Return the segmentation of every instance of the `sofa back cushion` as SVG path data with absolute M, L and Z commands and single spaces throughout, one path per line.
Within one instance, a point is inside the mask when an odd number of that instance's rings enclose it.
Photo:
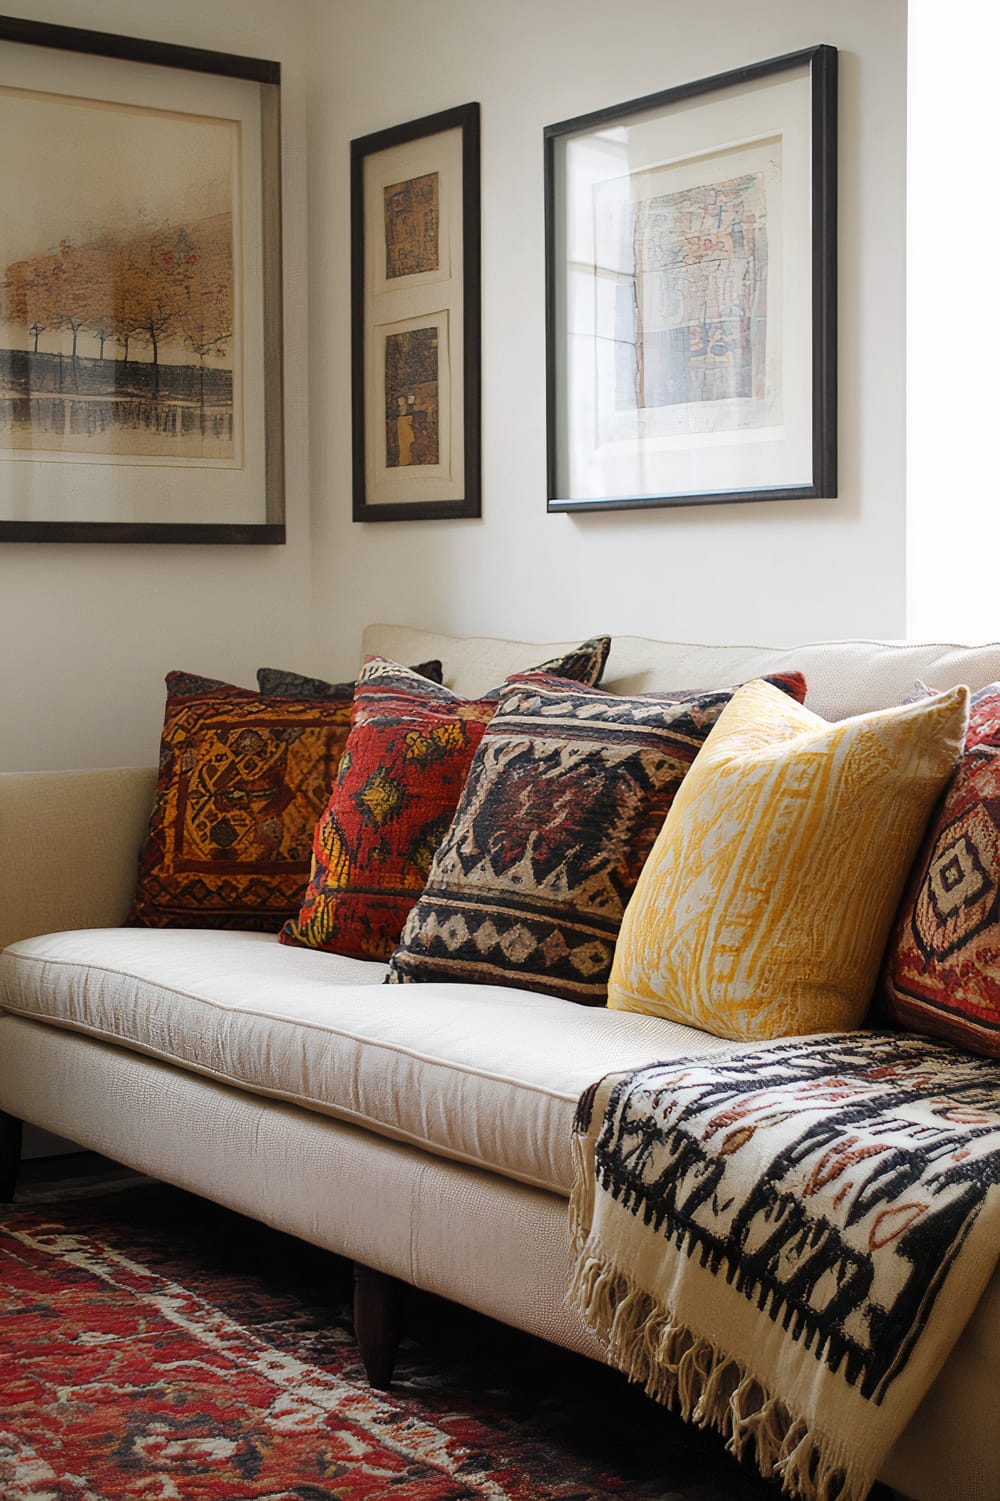
M 829 721 L 898 704 L 908 695 L 918 677 L 937 690 L 963 683 L 974 690 L 1000 679 L 1000 642 L 970 647 L 939 643 L 917 644 L 861 640 L 823 641 L 788 647 L 683 643 L 615 635 L 601 685 L 610 691 L 628 694 L 722 687 L 775 673 L 801 671 L 808 683 L 807 706 Z M 445 682 L 460 693 L 476 696 L 512 673 L 524 671 L 566 644 L 541 644 L 482 637 L 458 637 L 401 626 L 372 624 L 363 633 L 363 654 L 379 653 L 401 662 L 439 656 L 445 665 Z

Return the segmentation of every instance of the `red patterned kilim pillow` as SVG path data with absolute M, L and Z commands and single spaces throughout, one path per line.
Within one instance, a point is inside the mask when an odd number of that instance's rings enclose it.
M 355 693 L 354 720 L 333 793 L 314 833 L 312 870 L 299 916 L 283 927 L 280 940 L 361 958 L 387 959 L 396 944 L 405 918 L 422 890 L 435 849 L 449 825 L 479 739 L 497 707 L 494 699 L 466 700 L 385 659 L 374 658 L 363 668 Z
M 890 1015 L 906 1029 L 947 1038 L 972 1052 L 1000 1058 L 1000 746 L 1000 684 L 994 683 L 972 695 L 965 751 L 928 831 L 911 873 L 887 951 L 883 978 L 885 999 Z
M 230 928 L 274 932 L 298 909 L 309 873 L 312 837 L 316 821 L 325 806 L 350 727 L 351 702 L 292 700 L 269 696 L 184 673 L 170 673 L 161 745 L 159 771 L 148 834 L 140 854 L 138 886 L 126 925 Z
M 496 711 L 499 688 L 476 700 L 466 700 L 387 659 L 375 657 L 366 662 L 358 680 L 352 729 L 334 792 L 314 835 L 312 872 L 300 914 L 282 929 L 281 940 L 361 958 L 388 959 L 398 941 L 404 920 L 423 888 L 435 850 L 451 822 L 472 758 L 486 725 Z M 610 638 L 601 636 L 544 665 L 546 670 L 591 683 L 599 678 L 608 656 Z
M 519 675 L 507 684 L 473 761 L 455 818 L 435 856 L 425 888 L 408 919 L 389 968 L 392 982 L 446 980 L 516 986 L 590 1005 L 604 1005 L 613 952 L 626 904 L 683 777 L 734 689 L 632 696 L 610 694 L 539 675 Z M 801 675 L 792 672 L 769 679 L 801 702 L 807 685 Z

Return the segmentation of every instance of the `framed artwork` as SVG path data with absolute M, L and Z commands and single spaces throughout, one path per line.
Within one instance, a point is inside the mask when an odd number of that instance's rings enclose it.
M 836 215 L 837 51 L 817 46 L 559 123 L 545 129 L 548 510 L 576 511 L 836 496 Z
M 351 142 L 353 520 L 378 521 L 480 516 L 480 233 L 479 104 L 471 103 Z
M 284 543 L 280 185 L 279 63 L 12 18 L 0 18 L 0 328 L 0 541 Z

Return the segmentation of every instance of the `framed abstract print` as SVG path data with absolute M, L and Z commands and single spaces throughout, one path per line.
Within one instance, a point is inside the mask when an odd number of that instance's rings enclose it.
M 351 142 L 353 520 L 374 521 L 480 516 L 480 240 L 479 105 L 471 103 Z
M 5 207 L 0 226 L 0 541 L 279 543 L 285 541 L 283 488 L 279 64 L 268 61 L 11 18 L 0 18 L 0 189 Z
M 824 497 L 836 495 L 836 211 L 837 51 L 819 45 L 550 126 L 545 130 L 548 509 L 570 511 Z

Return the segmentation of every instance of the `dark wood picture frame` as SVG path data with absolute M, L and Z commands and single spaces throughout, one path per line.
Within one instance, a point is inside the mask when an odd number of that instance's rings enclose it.
M 188 272 L 175 274 L 177 298 L 186 295 L 184 347 L 189 364 L 160 362 L 155 329 L 149 341 L 156 379 L 123 348 L 105 313 L 96 311 L 95 280 L 87 281 L 87 265 L 119 266 L 110 256 L 98 263 L 96 244 L 62 239 L 18 263 L 40 285 L 50 263 L 74 253 L 75 314 L 58 319 L 52 292 L 46 288 L 49 340 L 72 329 L 72 353 L 45 353 L 27 342 L 23 354 L 10 350 L 0 371 L 0 403 L 6 423 L 0 434 L 0 542 L 116 542 L 280 544 L 285 542 L 280 143 L 280 66 L 279 62 L 12 17 L 0 17 L 0 63 L 6 52 L 12 70 L 38 49 L 38 74 L 69 81 L 37 87 L 54 109 L 76 95 L 137 112 L 220 122 L 240 144 L 231 202 L 244 206 L 227 243 L 223 229 L 201 257 L 182 223 L 172 244 L 189 248 Z M 131 224 L 98 226 L 104 241 L 130 260 L 130 274 L 138 285 L 138 234 Z M 87 86 L 104 66 L 97 59 L 113 61 L 113 98 Z M 141 431 L 169 434 L 137 462 L 126 445 L 143 441 Z M 11 266 L 0 266 L 0 320 L 10 311 Z M 105 302 L 123 304 L 122 282 L 108 272 L 102 284 Z M 37 433 L 55 431 L 60 447 L 38 460 Z M 186 464 L 170 453 L 169 433 L 187 435 Z M 162 69 L 178 70 L 176 107 L 161 102 L 175 81 L 163 82 Z M 198 106 L 212 91 L 214 78 L 220 80 L 217 116 Z M 93 433 L 118 424 L 118 436 L 94 448 Z M 51 415 L 38 422 L 44 400 L 64 412 L 55 428 Z M 96 419 L 80 409 L 100 402 L 115 416 Z M 233 346 L 239 328 L 240 352 L 220 374 L 215 373 Z M 160 248 L 151 231 L 142 251 L 151 262 Z M 226 437 L 213 462 L 202 462 L 220 432 Z M 24 76 L 6 82 L 13 93 L 33 85 Z M 76 452 L 77 431 L 85 431 L 90 450 Z M 101 351 L 77 354 L 78 336 Z M 180 504 L 187 513 L 179 520 L 162 519 Z M 254 233 L 251 257 L 243 240 L 248 224 Z M 48 507 L 33 493 L 44 489 L 50 498 Z M 26 332 L 30 315 L 16 304 Z M 175 224 L 165 220 L 163 235 L 175 234 Z M 104 359 L 108 339 L 117 354 Z M 213 393 L 214 406 L 206 406 L 206 389 Z
M 544 130 L 546 297 L 547 509 L 556 513 L 837 496 L 837 49 L 818 45 L 561 122 Z M 738 303 L 724 327 L 717 312 L 718 345 L 706 311 L 704 334 L 689 317 L 688 291 L 696 277 L 723 274 L 697 265 L 702 241 L 695 232 L 691 276 L 673 267 L 686 259 L 680 228 L 698 225 L 698 214 L 709 201 L 721 224 L 736 225 L 742 266 L 758 244 L 757 278 L 776 306 L 792 285 L 784 317 L 779 384 L 772 351 L 758 332 L 772 306 L 758 302 L 751 317 Z M 743 183 L 766 183 L 775 163 L 763 161 L 774 141 L 780 176 L 778 227 L 794 224 L 784 235 L 783 260 L 768 259 L 766 212 L 743 223 L 749 207 L 737 197 Z M 573 219 L 570 200 L 578 207 L 599 192 L 615 232 L 593 228 L 590 260 L 579 252 L 580 213 Z M 788 419 L 789 449 L 768 453 L 768 440 Z M 720 232 L 720 259 L 737 259 L 737 240 Z M 589 298 L 592 326 L 568 328 Z M 759 168 L 740 167 L 738 152 L 756 149 Z M 569 283 L 581 268 L 590 281 L 581 298 L 579 282 Z M 720 371 L 716 348 L 738 373 Z M 734 432 L 753 423 L 760 429 L 744 438 Z M 608 266 L 597 245 L 620 257 Z M 787 147 L 781 109 L 789 109 Z M 807 336 L 791 342 L 801 324 Z M 634 131 L 635 147 L 621 145 Z M 696 135 L 709 123 L 715 133 Z
M 481 318 L 480 107 L 469 103 L 351 141 L 353 520 L 359 522 L 480 517 L 481 511 Z M 391 400 L 397 401 L 400 417 L 390 415 Z

